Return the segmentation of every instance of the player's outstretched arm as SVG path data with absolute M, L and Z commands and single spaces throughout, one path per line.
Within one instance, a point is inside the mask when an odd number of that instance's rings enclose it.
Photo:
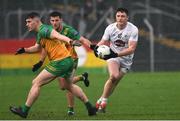
M 134 53 L 135 50 L 137 45 L 137 41 L 129 41 L 128 45 L 129 47 L 125 49 L 118 53 L 118 55 L 119 57 L 129 55 L 133 53 Z
M 19 47 L 16 51 L 15 55 L 25 53 L 25 48 L 23 47 L 20 48 Z
M 89 47 L 91 47 L 89 46 L 93 43 L 89 42 L 91 41 L 86 38 L 82 36 L 81 36 L 79 40 L 80 40 L 81 43 Z
M 39 51 L 41 47 L 40 46 L 40 45 L 36 43 L 35 45 L 28 48 L 24 48 L 24 47 L 17 49 L 16 53 L 15 54 L 15 55 L 25 53 L 34 53 Z
M 62 35 L 55 30 L 53 29 L 50 35 L 51 40 L 52 39 L 56 39 L 55 38 L 61 41 L 67 42 L 67 43 L 71 44 L 72 40 L 69 38 L 63 35 Z
M 35 45 L 28 48 L 25 48 L 25 52 L 28 53 L 32 53 L 39 52 L 41 48 L 40 44 L 38 44 L 36 43 Z

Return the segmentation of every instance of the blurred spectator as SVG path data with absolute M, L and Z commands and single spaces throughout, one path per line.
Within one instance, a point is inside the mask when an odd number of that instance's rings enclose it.
M 83 35 L 84 36 L 86 32 L 86 29 L 87 25 L 83 15 L 80 17 L 78 28 L 78 29 L 80 33 L 80 35 Z
M 101 16 L 104 12 L 105 11 L 109 8 L 107 8 L 107 4 L 105 3 L 108 3 L 103 0 L 97 0 L 97 6 L 96 4 L 97 8 L 97 14 L 98 12 Z
M 93 6 L 92 0 L 86 0 L 84 7 L 85 15 L 88 19 L 92 20 L 96 20 L 96 16 Z
M 93 5 L 91 0 L 86 0 L 84 7 L 84 9 L 86 13 L 87 14 L 88 14 L 92 13 L 93 9 Z

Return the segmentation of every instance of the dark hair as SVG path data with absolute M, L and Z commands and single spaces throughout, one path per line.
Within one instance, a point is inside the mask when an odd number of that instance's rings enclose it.
M 26 19 L 31 18 L 32 18 L 32 19 L 36 17 L 40 18 L 40 15 L 36 12 L 32 12 L 28 14 L 27 13 Z
M 125 12 L 128 17 L 129 13 L 127 9 L 125 8 L 117 8 L 116 13 L 115 11 L 115 15 L 117 12 Z
M 59 16 L 59 18 L 62 18 L 62 14 L 59 12 L 56 11 L 52 12 L 48 15 L 51 17 L 55 17 Z

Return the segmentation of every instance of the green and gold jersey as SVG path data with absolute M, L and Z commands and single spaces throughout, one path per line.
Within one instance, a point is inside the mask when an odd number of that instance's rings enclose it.
M 70 52 L 67 49 L 65 45 L 65 42 L 61 41 L 57 39 L 52 39 L 51 40 L 50 35 L 53 29 L 52 26 L 48 25 L 42 24 L 39 29 L 38 34 L 37 32 L 36 43 L 37 43 L 41 45 L 47 52 L 48 57 L 50 61 L 53 60 L 60 60 L 66 58 L 70 56 Z
M 63 28 L 62 31 L 59 33 L 66 36 L 73 40 L 79 40 L 80 39 L 80 35 L 78 31 L 77 31 L 72 27 L 64 23 L 62 24 Z M 73 46 L 72 46 L 68 44 L 66 44 L 66 46 L 70 53 L 73 59 L 74 59 L 78 58 L 77 54 Z

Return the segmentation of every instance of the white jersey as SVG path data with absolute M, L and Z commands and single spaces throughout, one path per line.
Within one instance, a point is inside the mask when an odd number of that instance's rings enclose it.
M 102 40 L 105 40 L 110 41 L 110 47 L 113 51 L 117 53 L 127 48 L 128 48 L 128 42 L 131 41 L 138 41 L 138 28 L 136 26 L 129 22 L 127 22 L 127 24 L 125 28 L 121 30 L 116 26 L 117 24 L 118 23 L 113 23 L 108 26 L 105 30 L 104 34 L 102 38 Z M 134 53 L 126 56 L 119 57 L 121 60 L 125 62 L 125 64 L 130 66 L 132 64 L 132 60 L 134 55 Z

